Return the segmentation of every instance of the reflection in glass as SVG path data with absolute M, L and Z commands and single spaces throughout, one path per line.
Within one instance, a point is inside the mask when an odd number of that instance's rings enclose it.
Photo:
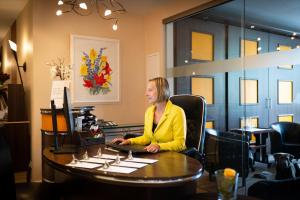
M 214 85 L 213 78 L 196 77 L 192 77 L 192 93 L 193 95 L 197 95 L 201 96 L 205 98 L 207 104 L 213 104 L 214 102 L 214 98 L 213 100 L 214 94 Z
M 279 80 L 278 83 L 278 104 L 289 104 L 293 102 L 293 82 L 291 81 L 283 81 Z
M 210 34 L 203 33 L 197 32 L 192 32 L 192 49 L 191 51 L 192 55 L 192 59 L 207 61 L 212 61 L 213 59 L 213 36 Z

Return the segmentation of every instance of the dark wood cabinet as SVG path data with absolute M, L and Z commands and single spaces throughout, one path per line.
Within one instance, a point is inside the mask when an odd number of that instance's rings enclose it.
M 29 166 L 30 158 L 30 146 L 31 148 L 30 142 L 29 125 L 27 111 L 25 103 L 25 94 L 23 88 L 21 84 L 9 84 L 7 92 L 8 100 L 7 98 L 8 112 L 8 116 L 6 121 L 2 121 L 2 130 L 5 137 L 10 147 L 13 161 L 14 169 L 15 172 L 23 171 L 27 171 Z

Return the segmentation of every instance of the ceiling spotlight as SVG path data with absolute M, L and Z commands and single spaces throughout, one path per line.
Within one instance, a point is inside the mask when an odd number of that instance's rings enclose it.
M 259 37 L 258 36 L 257 41 L 260 41 L 262 39 Z
M 79 6 L 81 9 L 87 10 L 87 6 L 86 3 L 80 3 Z
M 58 3 L 58 5 L 63 5 L 64 4 L 62 0 L 59 0 Z
M 250 28 L 253 29 L 256 27 L 253 25 L 251 25 Z
M 262 50 L 262 47 L 259 47 L 257 48 L 258 52 Z
M 113 24 L 112 28 L 115 32 L 118 28 L 117 22 L 119 21 L 117 21 Z
M 61 10 L 57 10 L 56 13 L 57 17 L 58 16 L 62 15 L 62 11 Z
M 300 45 L 297 45 L 296 48 L 300 48 Z
M 104 16 L 108 16 L 112 14 L 112 11 L 108 9 L 106 9 L 104 13 Z
M 295 36 L 298 34 L 295 32 L 294 31 L 292 35 Z
M 292 35 L 291 40 L 294 40 L 296 38 L 293 36 Z

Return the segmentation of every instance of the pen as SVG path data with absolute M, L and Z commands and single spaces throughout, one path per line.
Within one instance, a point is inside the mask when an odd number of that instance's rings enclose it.
M 120 151 L 107 147 L 105 147 L 105 149 L 111 151 L 119 153 L 118 152 Z

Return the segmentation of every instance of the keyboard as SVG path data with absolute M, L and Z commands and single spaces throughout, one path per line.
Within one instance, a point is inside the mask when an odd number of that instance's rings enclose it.
M 148 153 L 144 148 L 145 148 L 145 146 L 139 145 L 120 145 L 111 143 L 107 143 L 106 146 L 110 147 L 119 151 L 125 152 L 129 152 L 131 150 L 133 154 L 137 154 Z

